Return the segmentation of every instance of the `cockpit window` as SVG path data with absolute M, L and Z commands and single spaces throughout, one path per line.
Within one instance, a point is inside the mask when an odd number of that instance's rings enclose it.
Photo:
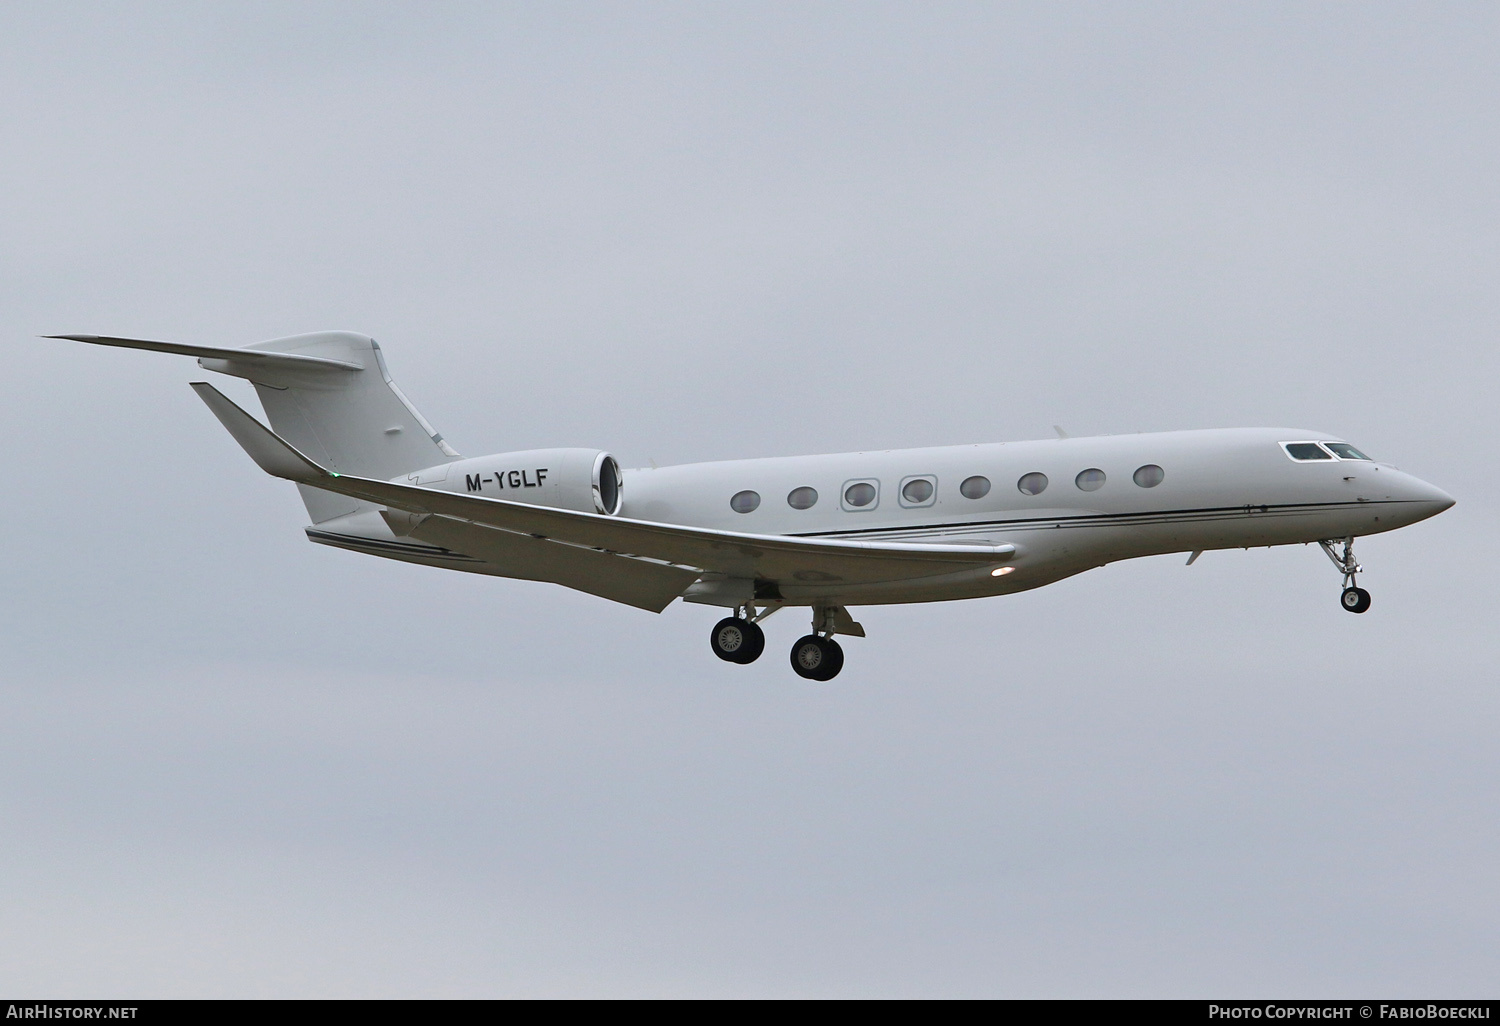
M 1302 461 L 1331 460 L 1335 458 L 1315 442 L 1289 442 L 1283 444 L 1285 451 L 1293 460 Z
M 1369 457 L 1348 443 L 1340 442 L 1324 442 L 1323 445 L 1342 459 L 1370 461 Z

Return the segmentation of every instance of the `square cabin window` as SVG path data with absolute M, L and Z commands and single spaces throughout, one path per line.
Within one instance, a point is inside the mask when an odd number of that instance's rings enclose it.
M 1282 444 L 1284 449 L 1290 458 L 1299 462 L 1322 461 L 1333 461 L 1334 457 L 1315 442 L 1290 442 Z
M 858 512 L 874 510 L 878 506 L 879 498 L 879 481 L 875 479 L 855 479 L 844 483 L 841 495 L 841 509 L 850 512 Z
M 937 478 L 930 475 L 921 475 L 902 478 L 899 494 L 900 505 L 907 508 L 921 508 L 931 506 L 936 502 Z

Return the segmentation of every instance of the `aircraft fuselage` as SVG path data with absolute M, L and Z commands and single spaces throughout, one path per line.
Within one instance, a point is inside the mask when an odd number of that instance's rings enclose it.
M 840 600 L 860 604 L 983 596 L 1027 590 L 1111 561 L 1165 553 L 1314 542 L 1390 531 L 1433 516 L 1454 503 L 1448 494 L 1391 465 L 1362 459 L 1293 460 L 1282 443 L 1340 441 L 1331 435 L 1296 429 L 1219 429 L 726 461 L 624 471 L 622 517 L 751 533 L 892 542 L 1016 544 L 1013 572 L 996 577 L 985 571 L 840 589 L 835 582 L 781 583 L 782 597 L 790 602 L 823 600 L 835 589 Z M 859 483 L 872 486 L 870 502 L 854 506 L 846 493 Z M 960 489 L 975 477 L 988 481 L 988 491 L 972 499 Z M 730 503 L 745 491 L 759 497 L 753 509 L 738 513 Z M 1033 495 L 1021 490 L 1027 475 L 1043 475 L 1046 483 Z

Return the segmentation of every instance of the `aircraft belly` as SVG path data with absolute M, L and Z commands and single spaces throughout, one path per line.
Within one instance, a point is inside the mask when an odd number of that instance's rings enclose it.
M 930 566 L 917 567 L 897 558 L 886 565 L 889 574 L 849 577 L 806 569 L 783 575 L 746 553 L 743 577 L 759 580 L 788 604 L 883 604 L 983 597 L 1029 590 L 1116 560 L 1183 551 L 1300 543 L 1348 534 L 1367 534 L 1400 526 L 1384 502 L 1357 506 L 1305 507 L 1244 506 L 1179 512 L 1144 523 L 1133 517 L 1081 511 L 1017 528 L 998 523 L 873 532 L 891 541 L 1011 544 L 1018 550 L 1007 575 L 993 576 L 989 565 L 933 574 Z M 556 584 L 659 612 L 702 575 L 696 570 L 538 538 L 442 516 L 415 517 L 399 538 L 372 510 L 307 529 L 311 540 L 379 556 L 448 569 Z M 722 570 L 732 573 L 738 562 L 730 557 Z M 878 541 L 866 534 L 860 540 Z
M 1170 522 L 1123 524 L 1059 524 L 1053 531 L 1032 533 L 1026 547 L 1078 558 L 1092 558 L 1099 563 L 1152 555 L 1199 550 L 1302 544 L 1328 538 L 1377 533 L 1400 526 L 1389 503 L 1368 504 L 1317 509 L 1258 506 L 1239 508 L 1232 513 L 1185 517 Z M 1071 534 L 1080 535 L 1076 543 L 1050 542 L 1047 536 Z
M 1171 521 L 1146 523 L 1063 517 L 1046 526 L 1029 526 L 1024 530 L 985 529 L 988 539 L 1016 544 L 1018 551 L 1011 573 L 995 579 L 985 570 L 859 584 L 781 582 L 780 593 L 791 604 L 837 599 L 849 605 L 915 602 L 993 596 L 1037 588 L 1104 564 L 1126 559 L 1197 550 L 1300 544 L 1332 537 L 1381 532 L 1400 525 L 1386 502 L 1318 508 L 1237 507 L 1183 514 Z M 937 534 L 924 537 L 928 542 L 947 535 Z M 956 538 L 972 542 L 972 533 Z
M 789 605 L 809 605 L 821 603 L 858 605 L 898 604 L 981 598 L 1032 590 L 1092 568 L 1096 564 L 1060 562 L 997 578 L 986 572 L 968 572 L 931 577 L 839 586 L 782 585 L 779 590 L 782 599 Z

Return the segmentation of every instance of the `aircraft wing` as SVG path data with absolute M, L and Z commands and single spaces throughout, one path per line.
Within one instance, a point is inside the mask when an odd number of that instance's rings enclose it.
M 337 474 L 324 468 L 294 448 L 206 382 L 191 386 L 258 465 L 271 475 L 419 515 L 431 515 L 563 545 L 733 577 L 805 583 L 869 583 L 928 577 L 1007 562 L 1016 552 L 1014 545 L 913 545 L 757 535 L 613 517 Z
M 556 542 L 442 515 L 420 517 L 401 512 L 386 515 L 395 528 L 401 518 L 420 522 L 408 528 L 411 537 L 503 567 L 505 576 L 553 583 L 649 611 L 660 612 L 702 576 L 698 570 Z

